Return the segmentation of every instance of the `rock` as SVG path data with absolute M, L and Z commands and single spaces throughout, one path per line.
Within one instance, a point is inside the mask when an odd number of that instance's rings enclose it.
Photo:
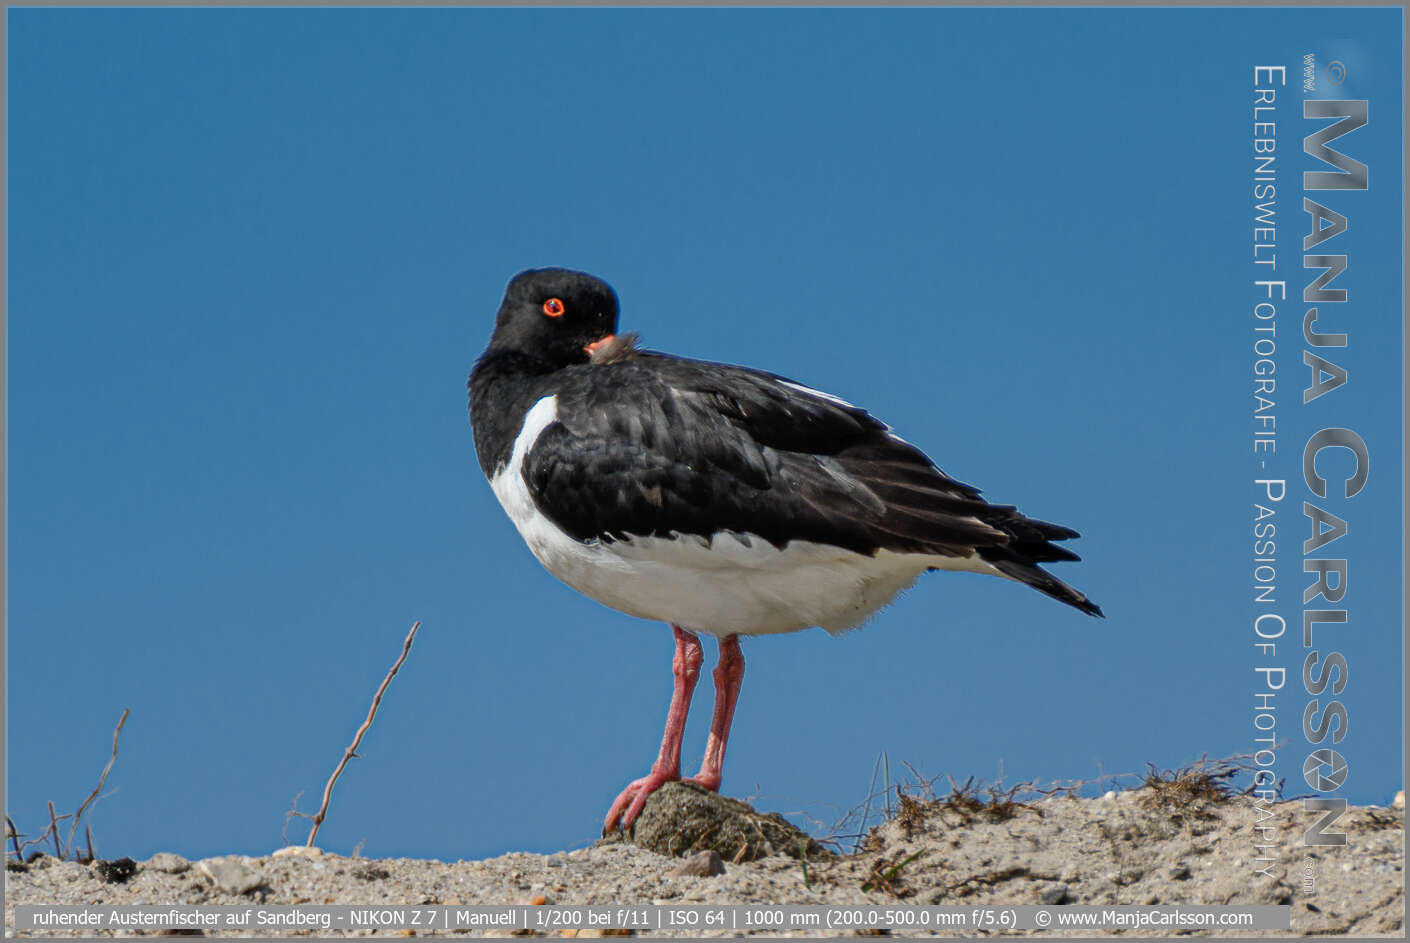
M 1403 789 L 1397 792 L 1391 803 L 1392 807 L 1398 809 L 1405 809 L 1405 795 Z
M 1171 867 L 1168 872 L 1171 879 L 1176 880 L 1184 880 L 1189 878 L 1191 874 L 1191 870 L 1188 865 L 1181 863 Z
M 203 859 L 198 864 L 198 870 L 217 887 L 231 894 L 240 895 L 246 894 L 263 884 L 262 874 L 234 857 Z
M 753 861 L 773 855 L 806 856 L 810 859 L 833 858 L 832 854 L 777 813 L 761 814 L 742 801 L 722 796 L 690 783 L 672 782 L 664 785 L 649 797 L 631 832 L 624 837 L 620 831 L 605 835 L 597 847 L 609 846 L 624 840 L 668 857 L 680 857 L 711 849 L 730 862 Z
M 304 846 L 299 846 L 295 845 L 281 848 L 273 852 L 271 857 L 275 858 L 288 857 L 316 857 L 324 854 L 323 850 L 316 847 Z
M 720 855 L 714 850 L 700 851 L 685 860 L 668 872 L 668 876 L 693 876 L 708 877 L 722 875 L 727 871 Z
M 140 867 L 145 870 L 158 871 L 173 874 L 179 874 L 188 871 L 191 866 L 190 861 L 172 853 L 160 852 L 153 855 L 145 861 L 140 863 Z
M 1054 905 L 1063 903 L 1068 897 L 1069 890 L 1066 884 L 1058 883 L 1054 883 L 1045 888 L 1040 895 L 1040 899 L 1043 904 Z

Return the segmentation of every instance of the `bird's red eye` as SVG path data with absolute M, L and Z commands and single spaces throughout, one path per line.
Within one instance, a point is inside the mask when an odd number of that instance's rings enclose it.
M 557 297 L 549 299 L 543 303 L 542 309 L 544 314 L 549 317 L 556 318 L 561 317 L 565 311 L 564 303 Z

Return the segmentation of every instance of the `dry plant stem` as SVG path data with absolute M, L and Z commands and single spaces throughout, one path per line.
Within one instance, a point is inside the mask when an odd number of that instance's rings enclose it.
M 312 818 L 313 824 L 305 845 L 312 848 L 319 830 L 326 816 L 335 784 L 350 759 L 356 756 L 356 751 L 363 736 L 372 724 L 384 693 L 406 659 L 421 623 L 417 621 L 413 625 L 405 639 L 401 653 L 385 677 L 375 694 L 365 720 L 359 728 L 341 760 L 328 781 L 323 795 L 321 807 Z
M 287 846 L 289 844 L 288 833 L 288 829 L 290 822 L 293 817 L 310 818 L 312 817 L 297 810 L 297 804 L 305 790 L 300 790 L 293 799 L 291 809 L 286 813 L 283 827 L 281 830 L 281 838 Z
M 879 753 L 874 766 L 859 824 L 859 833 L 853 849 L 855 853 L 859 852 L 866 835 L 867 821 L 872 800 L 874 793 L 874 789 L 881 762 L 881 754 Z
M 11 817 L 6 814 L 6 821 L 13 847 L 14 852 L 16 859 L 22 861 L 21 847 L 18 838 L 17 829 Z
M 48 801 L 48 809 L 51 821 L 50 828 L 55 847 L 56 857 L 62 860 L 64 856 L 63 852 L 60 846 L 57 821 L 52 800 Z
M 114 765 L 118 754 L 118 744 L 121 731 L 130 713 L 130 709 L 124 709 L 113 735 L 112 752 L 111 757 L 100 775 L 98 783 L 90 794 L 80 806 L 74 816 L 66 844 L 67 848 L 72 849 L 74 837 L 80 820 L 86 810 L 95 800 L 99 795 L 105 783 L 106 779 Z
M 888 820 L 891 818 L 891 810 L 889 802 L 889 795 L 890 791 L 889 780 L 889 757 L 884 750 L 882 754 L 883 776 L 883 793 L 885 805 L 885 813 Z

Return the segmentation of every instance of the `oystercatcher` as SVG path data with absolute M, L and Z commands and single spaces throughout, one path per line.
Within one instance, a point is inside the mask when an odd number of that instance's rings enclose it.
M 690 782 L 718 791 L 724 754 L 743 674 L 739 636 L 789 632 L 816 626 L 835 634 L 860 625 L 928 570 L 960 570 L 1008 577 L 1095 616 L 1102 611 L 1081 593 L 1039 567 L 1041 563 L 1079 558 L 1052 542 L 1077 537 L 1076 532 L 982 500 L 979 491 L 944 474 L 921 452 L 861 408 L 783 377 L 737 366 L 687 359 L 639 349 L 632 334 L 617 334 L 619 301 L 608 283 L 582 272 L 547 267 L 523 272 L 509 281 L 488 346 L 469 376 L 470 417 L 479 461 L 499 501 L 542 566 L 581 593 L 624 613 L 671 624 L 675 639 L 674 686 L 660 752 L 648 775 L 629 784 L 611 805 L 604 828 L 631 827 L 652 791 L 680 776 L 681 739 L 702 659 L 700 632 L 717 637 L 720 651 L 713 716 L 701 770 Z

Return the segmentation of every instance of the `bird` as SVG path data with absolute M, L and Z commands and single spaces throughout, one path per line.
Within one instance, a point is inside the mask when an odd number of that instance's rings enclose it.
M 681 777 L 682 736 L 703 660 L 702 634 L 718 641 L 714 707 L 700 772 L 686 781 L 716 792 L 745 669 L 739 638 L 821 627 L 834 635 L 859 626 L 930 570 L 978 572 L 1014 580 L 1095 617 L 1101 608 L 1040 565 L 1080 558 L 1056 543 L 1080 536 L 1069 528 L 1026 517 L 1013 506 L 988 503 L 977 489 L 943 473 L 926 455 L 862 408 L 777 374 L 643 349 L 634 333 L 618 333 L 619 299 L 611 285 L 596 276 L 564 268 L 536 268 L 517 273 L 507 284 L 487 347 L 475 363 L 468 380 L 470 422 L 478 461 L 496 497 L 534 556 L 551 574 L 585 596 L 628 615 L 668 623 L 674 635 L 673 689 L 660 751 L 647 774 L 627 784 L 609 807 L 603 831 L 632 828 L 652 792 Z

